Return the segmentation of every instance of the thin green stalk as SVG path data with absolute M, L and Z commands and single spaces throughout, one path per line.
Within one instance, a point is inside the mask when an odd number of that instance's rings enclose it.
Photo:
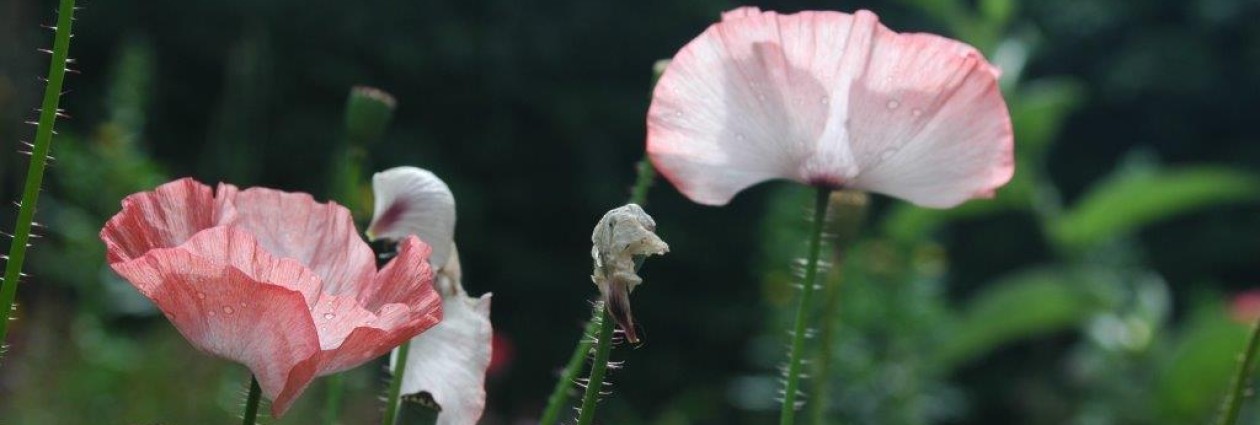
M 557 424 L 573 383 L 576 379 L 594 342 L 594 336 L 601 329 L 599 317 L 603 314 L 602 304 L 594 310 L 592 319 L 586 326 L 580 339 L 554 388 L 549 398 L 548 404 L 540 420 L 540 425 L 553 425 Z
M 388 399 L 385 413 L 382 423 L 384 425 L 392 425 L 395 423 L 403 378 L 406 368 L 410 345 L 410 339 L 398 347 L 395 359 Z
M 326 379 L 325 408 L 323 416 L 325 425 L 333 425 L 337 424 L 340 413 L 341 402 L 344 391 L 345 377 L 344 372 L 331 375 Z
M 1253 326 L 1244 355 L 1240 361 L 1235 375 L 1233 379 L 1233 389 L 1227 396 L 1224 407 L 1218 425 L 1234 425 L 1237 421 L 1246 389 L 1248 378 L 1252 375 L 1253 361 L 1260 347 L 1260 319 Z
M 825 226 L 827 208 L 831 190 L 824 188 L 818 188 L 816 197 L 809 250 L 800 301 L 795 317 L 795 324 L 793 329 L 789 363 L 787 369 L 786 384 L 780 418 L 780 425 L 793 425 L 797 408 L 796 404 L 805 339 L 808 327 L 807 323 L 816 282 L 822 238 Z
M 540 425 L 553 425 L 557 423 L 561 412 L 566 402 L 574 381 L 580 372 L 587 354 L 593 345 L 593 341 L 590 336 L 596 334 L 596 326 L 610 327 L 602 324 L 610 322 L 600 318 L 604 316 L 603 307 L 598 307 L 592 313 L 592 317 L 578 342 L 549 397 L 548 402 L 540 421 Z M 648 193 L 655 178 L 655 170 L 649 159 L 645 157 L 636 164 L 636 179 L 631 191 L 629 202 L 643 206 L 646 202 Z
M 14 230 L 3 281 L 0 281 L 0 325 L 0 345 L 5 340 L 28 243 L 34 216 L 52 139 L 67 63 L 76 0 L 60 0 L 53 50 L 47 77 L 47 83 L 41 107 L 39 120 L 17 221 Z
M 590 425 L 594 418 L 597 404 L 601 391 L 611 349 L 613 342 L 612 338 L 615 327 L 615 323 L 605 309 L 601 308 L 602 314 L 600 318 L 600 328 L 596 345 L 596 352 L 593 360 L 578 419 L 577 425 Z
M 254 425 L 256 422 L 261 396 L 261 389 L 255 376 L 251 375 L 251 384 L 244 409 L 242 425 Z

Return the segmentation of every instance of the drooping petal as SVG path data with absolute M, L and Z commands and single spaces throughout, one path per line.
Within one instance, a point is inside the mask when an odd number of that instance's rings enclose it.
M 452 248 L 456 218 L 455 201 L 449 187 L 439 178 L 430 171 L 415 167 L 403 166 L 376 173 L 373 177 L 374 205 L 374 216 L 367 232 L 370 238 L 397 241 L 409 235 L 415 235 L 432 247 L 431 264 L 444 265 Z
M 1011 146 L 1009 117 L 996 86 L 996 71 L 971 47 L 935 36 L 896 33 L 881 25 L 873 13 L 804 12 L 788 16 L 744 7 L 730 12 L 677 53 L 657 85 L 649 112 L 647 150 L 655 165 L 679 190 L 697 203 L 723 205 L 742 189 L 767 179 L 782 178 L 823 187 L 852 187 L 881 192 L 929 206 L 948 206 L 991 191 L 1009 179 Z
M 111 267 L 154 302 L 189 342 L 202 351 L 242 363 L 254 373 L 265 395 L 273 401 L 273 413 L 280 416 L 312 380 L 317 370 L 319 339 L 309 314 L 308 298 L 321 287 L 318 277 L 293 260 L 274 257 L 263 250 L 251 235 L 237 228 L 215 227 L 198 233 L 179 247 L 150 249 L 143 257 L 112 262 Z
M 323 292 L 334 295 L 349 293 L 362 284 L 371 281 L 375 272 L 374 257 L 371 250 L 358 234 L 349 211 L 336 203 L 318 203 L 308 194 L 286 192 L 264 188 L 252 188 L 241 191 L 225 184 L 221 188 L 219 196 L 227 200 L 236 210 L 233 218 L 219 224 L 238 226 L 253 234 L 261 245 L 276 256 L 296 259 L 322 278 L 324 285 Z
M 353 296 L 326 296 L 312 312 L 312 316 L 319 327 L 321 344 L 325 351 L 319 374 L 335 373 L 379 356 L 432 327 L 443 319 L 441 298 L 433 287 L 434 274 L 426 259 L 430 249 L 414 236 L 400 242 L 398 255 L 375 276 L 370 285 L 365 285 Z
M 210 187 L 189 178 L 185 178 L 164 184 L 150 192 L 141 192 L 129 196 L 122 201 L 122 210 L 108 221 L 99 234 L 106 246 L 108 261 L 112 263 L 140 258 L 149 250 L 174 247 L 183 243 L 200 231 L 214 226 L 217 221 L 214 194 Z
M 471 298 L 461 293 L 447 296 L 443 303 L 445 316 L 441 323 L 412 340 L 402 385 L 402 393 L 411 394 L 423 391 L 430 393 L 442 408 L 437 425 L 475 425 L 482 414 L 485 404 L 484 379 L 491 360 L 492 330 L 489 317 L 491 294 L 485 294 L 478 298 Z

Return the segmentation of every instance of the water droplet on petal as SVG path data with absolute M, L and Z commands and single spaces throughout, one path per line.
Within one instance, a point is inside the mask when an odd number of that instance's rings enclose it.
M 684 112 L 678 111 L 674 113 L 676 117 L 682 117 Z
M 923 111 L 920 109 L 916 108 L 912 110 L 912 114 L 914 117 L 918 117 L 922 115 Z
M 333 319 L 335 316 L 335 314 L 330 312 L 329 313 L 325 313 L 323 316 L 324 319 L 327 320 Z
M 205 299 L 206 297 L 206 295 L 205 294 L 201 292 L 197 292 L 197 297 L 200 299 Z
M 247 303 L 243 302 L 240 302 L 239 305 L 242 309 L 243 308 L 247 307 Z
M 209 311 L 208 314 L 208 316 L 213 317 L 217 314 L 216 313 L 215 311 Z
M 897 108 L 900 106 L 900 102 L 896 100 L 890 100 L 887 104 L 888 109 L 892 110 Z
M 224 306 L 222 309 L 225 314 L 232 314 L 235 310 L 230 306 Z

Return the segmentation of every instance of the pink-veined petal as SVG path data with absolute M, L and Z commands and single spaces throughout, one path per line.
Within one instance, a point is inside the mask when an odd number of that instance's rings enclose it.
M 319 340 L 310 316 L 307 297 L 301 290 L 319 287 L 318 277 L 290 260 L 277 258 L 260 249 L 250 236 L 237 229 L 219 227 L 200 232 L 179 247 L 152 249 L 141 258 L 111 263 L 112 268 L 153 301 L 187 340 L 200 350 L 244 364 L 254 373 L 264 394 L 273 401 L 273 412 L 279 417 L 315 376 L 319 351 Z
M 438 323 L 443 317 L 441 299 L 433 287 L 434 274 L 426 259 L 429 252 L 428 246 L 412 235 L 399 244 L 399 254 L 376 275 L 369 286 L 363 286 L 353 298 L 347 295 L 325 297 L 311 313 L 320 330 L 321 344 L 325 352 L 320 368 L 322 374 L 337 372 L 379 356 Z
M 884 28 L 876 44 L 867 72 L 851 92 L 851 138 L 855 157 L 864 169 L 849 186 L 887 194 L 929 207 L 951 207 L 972 198 L 989 196 L 1012 177 L 1014 171 L 1012 130 L 1008 112 L 997 83 L 997 72 L 970 46 L 930 34 L 896 34 Z
M 110 263 L 139 258 L 152 249 L 175 247 L 183 243 L 200 231 L 214 226 L 217 221 L 214 194 L 211 188 L 190 178 L 185 178 L 164 184 L 149 192 L 141 192 L 129 196 L 122 201 L 122 210 L 108 221 L 101 231 L 100 236 L 107 248 L 107 258 Z
M 452 249 L 456 217 L 455 200 L 448 186 L 430 171 L 415 167 L 403 166 L 376 173 L 373 177 L 374 205 L 374 214 L 371 224 L 366 232 L 371 239 L 400 240 L 409 235 L 416 235 L 432 248 L 431 264 L 444 265 Z
M 219 196 L 228 200 L 235 208 L 235 215 L 232 220 L 220 224 L 239 226 L 255 236 L 260 244 L 274 255 L 296 259 L 323 279 L 325 293 L 336 295 L 351 292 L 362 283 L 370 281 L 375 271 L 374 257 L 371 250 L 358 234 L 349 211 L 336 203 L 318 203 L 308 194 L 286 192 L 264 188 L 252 188 L 241 191 L 225 184 Z
M 486 371 L 490 363 L 492 351 L 492 330 L 489 316 L 491 295 L 487 293 L 478 298 L 472 298 L 462 293 L 447 295 L 443 303 L 444 317 L 441 323 L 412 340 L 402 385 L 402 394 L 411 394 L 423 391 L 431 394 L 442 409 L 437 421 L 437 425 L 475 425 L 484 411 L 486 393 L 484 387 Z
M 804 12 L 787 16 L 743 7 L 727 13 L 677 54 L 657 84 L 649 113 L 647 150 L 655 165 L 681 192 L 700 204 L 721 205 L 748 186 L 768 179 L 782 178 L 822 187 L 853 187 L 889 194 L 923 205 L 941 207 L 988 194 L 1009 179 L 1012 169 L 1009 116 L 996 86 L 996 70 L 969 46 L 936 36 L 896 33 L 881 25 L 873 13 Z

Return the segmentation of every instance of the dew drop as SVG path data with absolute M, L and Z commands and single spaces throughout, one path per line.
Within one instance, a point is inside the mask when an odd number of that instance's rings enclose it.
M 335 316 L 335 314 L 330 312 L 329 313 L 325 313 L 323 316 L 324 319 L 327 320 L 333 319 Z
M 242 309 L 243 308 L 247 307 L 247 303 L 245 302 L 240 302 L 239 305 Z
M 217 314 L 216 313 L 215 311 L 209 311 L 208 314 L 208 316 L 213 317 Z
M 235 310 L 230 306 L 224 306 L 222 309 L 225 314 L 230 314 L 234 313 Z
M 900 106 L 900 102 L 896 100 L 890 100 L 887 104 L 888 109 L 892 110 L 897 108 Z
M 678 111 L 674 113 L 676 117 L 682 117 L 684 112 Z
M 912 115 L 916 117 L 917 117 L 921 116 L 923 112 L 921 109 L 916 108 L 912 110 Z
M 197 296 L 200 299 L 205 299 L 206 297 L 205 293 L 199 292 L 198 291 Z

